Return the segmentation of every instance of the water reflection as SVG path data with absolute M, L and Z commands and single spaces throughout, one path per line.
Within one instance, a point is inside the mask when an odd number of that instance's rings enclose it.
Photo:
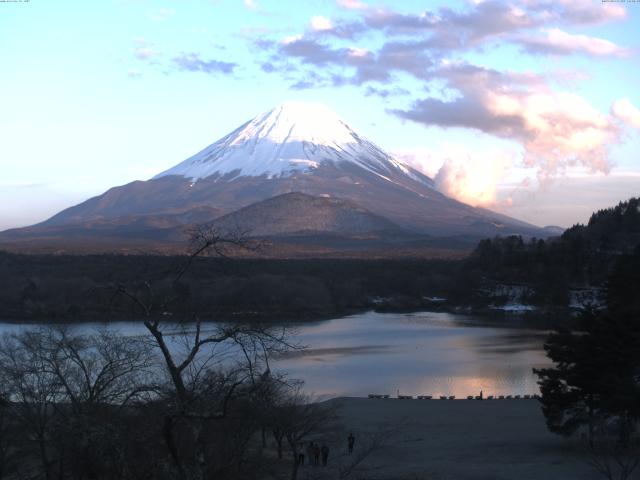
M 531 394 L 539 391 L 531 368 L 548 365 L 548 361 L 542 348 L 546 332 L 485 324 L 477 317 L 443 313 L 380 314 L 371 312 L 337 319 L 295 325 L 296 336 L 294 341 L 309 348 L 302 351 L 296 351 L 274 358 L 271 368 L 287 371 L 291 377 L 305 380 L 307 391 L 322 397 L 339 395 L 362 396 L 370 393 L 420 395 L 455 395 L 459 397 L 479 394 L 480 390 L 486 395 Z M 69 327 L 85 334 L 100 328 L 114 329 L 128 335 L 147 335 L 141 322 L 125 322 L 116 324 L 88 323 Z M 0 324 L 0 332 L 18 331 L 39 326 L 30 325 Z
M 455 395 L 459 397 L 479 394 L 480 390 L 486 395 L 531 394 L 539 391 L 531 368 L 547 365 L 548 361 L 542 348 L 546 332 L 483 325 L 481 320 L 473 317 L 440 313 L 400 314 L 378 314 L 369 313 L 298 327 L 300 341 L 311 348 L 309 355 L 295 355 L 279 359 L 275 364 L 295 377 L 304 379 L 308 390 L 320 395 L 365 395 L 369 393 L 421 395 Z

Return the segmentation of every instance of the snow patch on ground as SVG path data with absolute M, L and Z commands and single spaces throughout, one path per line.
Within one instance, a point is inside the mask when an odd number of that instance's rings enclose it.
M 506 305 L 494 306 L 489 307 L 492 309 L 515 313 L 522 312 L 534 311 L 538 309 L 536 306 L 516 303 L 504 304 Z

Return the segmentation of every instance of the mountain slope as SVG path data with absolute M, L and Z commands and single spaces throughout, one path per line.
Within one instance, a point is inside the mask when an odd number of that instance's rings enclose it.
M 403 229 L 406 233 L 444 237 L 453 235 L 477 238 L 498 235 L 519 234 L 544 237 L 548 234 L 540 228 L 485 209 L 475 208 L 452 199 L 435 190 L 432 180 L 416 170 L 397 161 L 370 141 L 359 135 L 343 121 L 324 107 L 313 104 L 286 103 L 260 115 L 188 159 L 146 181 L 137 181 L 110 189 L 105 193 L 61 212 L 39 225 L 0 235 L 0 240 L 7 235 L 38 235 L 55 227 L 56 235 L 64 236 L 64 232 L 71 225 L 88 229 L 109 225 L 114 228 L 143 224 L 152 228 L 154 223 L 162 223 L 159 228 L 179 229 L 189 224 L 208 222 L 253 204 L 288 193 L 298 192 L 315 197 L 325 197 L 352 204 Z M 280 228 L 272 221 L 265 231 L 290 231 L 295 222 L 280 215 Z M 308 202 L 306 220 L 313 219 L 311 207 L 318 208 L 318 215 L 328 215 L 324 204 Z M 257 228 L 258 216 L 254 215 L 253 226 Z M 159 237 L 167 237 L 165 229 Z
M 222 181 L 229 181 L 242 176 L 265 176 L 270 179 L 286 177 L 299 173 L 309 173 L 325 164 L 351 163 L 373 174 L 391 181 L 388 176 L 404 175 L 432 188 L 432 181 L 425 176 L 395 160 L 374 144 L 358 135 L 332 111 L 320 104 L 293 102 L 286 102 L 268 112 L 261 114 L 195 155 L 173 167 L 155 176 L 154 179 L 176 174 L 193 180 L 214 177 Z
M 371 213 L 351 202 L 333 198 L 315 197 L 297 192 L 277 196 L 251 205 L 217 219 L 213 224 L 224 231 L 240 231 L 252 236 L 273 236 L 299 234 L 329 233 L 343 235 L 354 235 L 373 232 L 392 231 L 399 232 L 399 228 L 387 219 Z

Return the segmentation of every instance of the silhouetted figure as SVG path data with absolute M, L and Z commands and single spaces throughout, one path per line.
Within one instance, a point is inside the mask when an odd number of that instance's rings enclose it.
M 481 389 L 480 394 L 480 400 L 483 400 L 483 392 Z
M 354 445 L 355 443 L 355 438 L 353 434 L 354 433 L 350 433 L 348 437 L 348 453 L 351 454 L 352 454 Z
M 322 465 L 325 466 L 327 465 L 328 457 L 329 453 L 329 449 L 327 445 L 325 444 L 324 443 L 321 449 L 322 461 Z
M 318 466 L 320 463 L 321 448 L 319 444 L 314 444 L 314 465 Z
M 304 452 L 304 443 L 301 442 L 299 445 L 299 452 L 297 458 L 297 462 L 300 466 L 304 465 L 304 461 L 305 457 Z
M 314 453 L 315 447 L 314 449 L 314 444 L 313 442 L 309 442 L 306 448 L 306 453 L 308 460 L 308 464 L 311 465 L 313 464 Z

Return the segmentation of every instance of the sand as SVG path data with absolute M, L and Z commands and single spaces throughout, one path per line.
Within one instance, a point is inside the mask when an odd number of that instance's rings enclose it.
M 418 400 L 342 398 L 328 401 L 339 405 L 338 413 L 346 429 L 355 432 L 357 447 L 362 446 L 373 432 L 380 430 L 389 431 L 398 426 L 395 433 L 386 435 L 388 444 L 371 455 L 362 463 L 366 470 L 350 478 L 457 479 L 492 479 L 543 480 L 595 479 L 602 478 L 587 462 L 579 439 L 566 439 L 548 432 L 537 400 Z M 346 437 L 343 445 L 335 446 L 334 453 L 343 452 L 346 448 Z

